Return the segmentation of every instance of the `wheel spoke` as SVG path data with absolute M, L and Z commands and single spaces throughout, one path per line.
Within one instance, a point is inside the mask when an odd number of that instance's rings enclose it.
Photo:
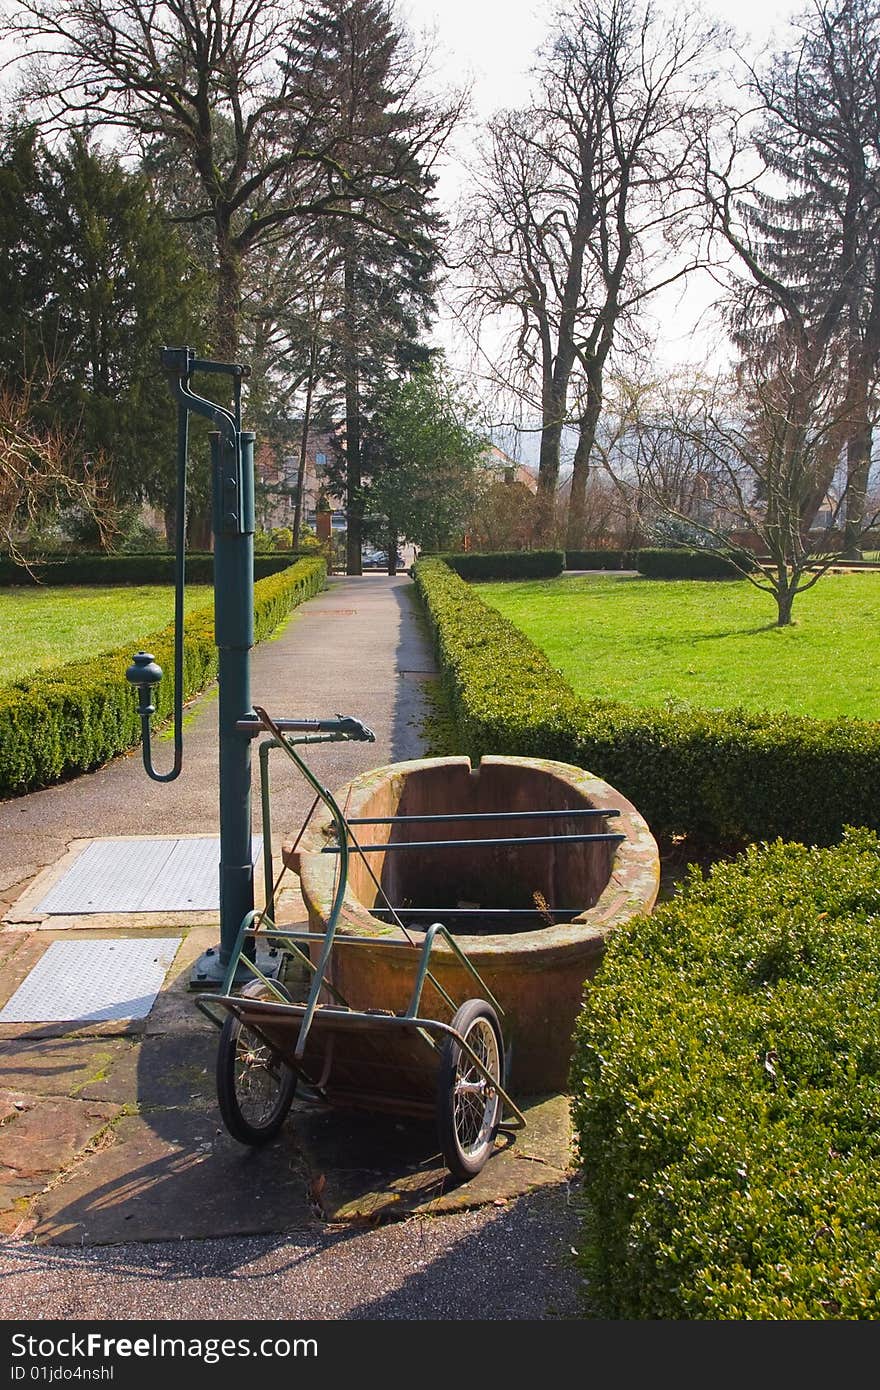
M 453 1109 L 456 1133 L 463 1153 L 471 1160 L 490 1144 L 499 1102 L 496 1089 L 488 1082 L 470 1056 L 462 1049 L 459 1053 L 454 1084 Z M 477 1017 L 464 1038 L 487 1072 L 496 1080 L 500 1074 L 500 1061 L 497 1039 L 493 1028 L 486 1018 Z
M 246 1027 L 242 1027 L 239 1037 L 235 1065 L 235 1084 L 241 1110 L 247 1121 L 258 1126 L 271 1114 L 276 1103 L 281 1082 L 276 1059 L 269 1048 L 248 1031 Z

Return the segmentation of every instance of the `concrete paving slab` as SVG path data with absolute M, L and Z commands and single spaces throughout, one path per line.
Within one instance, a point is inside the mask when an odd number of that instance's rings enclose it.
M 133 1051 L 132 1041 L 125 1038 L 81 1038 L 17 1039 L 0 1042 L 0 1087 L 24 1091 L 33 1096 L 40 1095 L 127 1102 L 131 1094 L 130 1082 L 119 1088 L 121 1095 L 109 1088 L 109 1078 Z
M 7 1234 L 19 1229 L 30 1200 L 78 1158 L 120 1112 L 122 1107 L 114 1103 L 35 1095 L 14 1091 L 1 1091 L 0 1096 L 0 1231 Z
M 308 1175 L 294 1144 L 280 1141 L 256 1153 L 246 1149 L 227 1136 L 215 1115 L 178 1109 L 122 1118 L 113 1129 L 113 1142 L 78 1165 L 69 1177 L 38 1198 L 33 1207 L 34 1224 L 29 1238 L 41 1244 L 116 1244 L 121 1242 L 282 1231 L 311 1226 L 317 1217 L 308 1192 Z
M 187 933 L 151 1011 L 144 1021 L 144 1033 L 148 1035 L 162 1034 L 174 1031 L 215 1031 L 210 1023 L 196 1007 L 194 995 L 188 988 L 192 967 L 206 949 L 215 947 L 220 939 L 217 925 L 192 929 Z
M 414 1214 L 437 1214 L 508 1201 L 540 1187 L 566 1180 L 572 1170 L 570 1121 L 567 1096 L 533 1098 L 522 1107 L 528 1123 L 524 1130 L 501 1129 L 494 1153 L 479 1175 L 464 1183 L 456 1183 L 442 1162 L 433 1125 L 375 1115 L 317 1109 L 304 1104 L 295 1106 L 292 1121 L 298 1142 L 312 1172 L 312 1181 L 326 1219 L 334 1221 L 374 1221 Z
M 143 1111 L 161 1108 L 204 1109 L 217 1107 L 215 1079 L 218 1031 L 209 1025 L 202 1031 L 191 1030 L 127 1040 L 122 1045 L 126 1050 L 114 1056 L 103 1074 L 97 1073 L 80 1084 L 77 1094 L 85 1099 L 118 1101 Z M 0 1079 L 3 1073 L 0 1059 Z

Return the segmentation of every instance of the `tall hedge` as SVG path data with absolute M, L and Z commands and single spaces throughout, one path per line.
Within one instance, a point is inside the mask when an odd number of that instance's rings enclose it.
M 698 579 L 735 578 L 741 576 L 743 568 L 757 569 L 757 560 L 745 556 L 740 552 L 736 552 L 736 565 L 729 554 L 723 551 L 712 551 L 682 548 L 646 548 L 635 552 L 635 561 L 637 570 L 646 577 L 666 579 Z
M 468 580 L 492 580 L 542 578 L 555 577 L 562 573 L 565 565 L 565 554 L 556 550 L 536 551 L 443 553 L 429 558 L 442 560 L 457 574 Z
M 18 794 L 51 784 L 64 776 L 92 769 L 140 741 L 140 725 L 135 694 L 124 677 L 135 647 L 131 645 L 0 687 L 0 795 Z M 255 641 L 263 639 L 275 629 L 291 609 L 323 587 L 327 569 L 323 558 L 305 559 L 255 584 Z M 184 626 L 184 699 L 194 695 L 217 675 L 217 652 L 214 642 L 212 605 L 204 606 L 187 616 Z M 140 646 L 153 653 L 166 675 L 155 691 L 156 721 L 168 716 L 173 710 L 173 626 L 143 637 Z
M 618 549 L 591 549 L 593 550 L 565 551 L 565 570 L 612 570 L 631 569 L 636 567 L 638 551 Z
M 417 563 L 414 575 L 432 630 L 462 753 L 543 756 L 579 765 L 603 777 L 634 802 L 656 834 L 685 834 L 714 848 L 779 837 L 819 844 L 833 843 L 847 823 L 880 827 L 880 724 L 852 719 L 820 720 L 775 713 L 632 707 L 606 700 L 582 700 L 533 643 L 437 558 Z
M 0 557 L 0 587 L 42 585 L 55 586 L 130 584 L 134 585 L 173 584 L 175 579 L 175 556 L 171 553 L 148 553 L 144 554 L 81 554 L 64 559 L 34 560 L 29 568 L 18 564 L 8 557 Z M 192 583 L 211 583 L 213 579 L 213 552 L 189 552 L 186 558 L 186 579 Z M 254 575 L 258 580 L 290 567 L 296 558 L 306 558 L 292 553 L 259 554 L 254 557 Z
M 573 1114 L 583 1175 L 584 1230 L 581 1248 L 591 1313 L 611 1319 L 880 1319 L 880 983 L 880 842 L 874 833 L 859 829 L 829 850 L 782 843 L 750 848 L 738 862 L 717 864 L 705 880 L 695 873 L 674 900 L 612 934 L 576 1027 L 572 1080 Z

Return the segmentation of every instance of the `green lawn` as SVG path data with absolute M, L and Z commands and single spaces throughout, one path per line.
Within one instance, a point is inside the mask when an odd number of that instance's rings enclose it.
M 0 684 L 77 658 L 112 650 L 131 642 L 133 652 L 139 640 L 172 622 L 174 607 L 173 588 L 167 586 L 20 588 L 0 590 Z M 194 585 L 186 589 L 186 611 L 191 611 L 212 602 L 211 585 Z
M 478 593 L 524 631 L 548 656 L 582 696 L 608 698 L 645 706 L 677 701 L 699 706 L 783 710 L 820 717 L 843 715 L 880 719 L 880 573 L 828 575 L 795 602 L 793 627 L 779 629 L 772 625 L 776 610 L 771 598 L 744 581 L 665 581 L 636 578 L 568 577 L 543 581 L 480 584 Z

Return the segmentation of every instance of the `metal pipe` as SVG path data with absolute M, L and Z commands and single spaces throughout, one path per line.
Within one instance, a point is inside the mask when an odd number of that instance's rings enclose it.
M 618 817 L 620 813 L 619 809 L 580 808 L 572 810 L 547 810 L 477 813 L 407 815 L 383 817 L 348 818 L 348 825 L 362 825 L 435 822 L 482 821 L 578 817 Z
M 461 840 L 446 840 L 417 842 L 396 841 L 380 844 L 356 846 L 361 853 L 403 850 L 429 850 L 437 848 L 499 846 L 517 846 L 537 844 L 603 842 L 621 842 L 627 839 L 625 835 L 617 833 L 501 838 L 481 838 Z M 322 847 L 320 853 L 333 854 L 341 853 L 341 845 Z
M 274 869 L 271 842 L 271 810 L 269 776 L 269 753 L 273 747 L 277 746 L 273 740 L 265 740 L 259 747 L 261 803 L 261 821 L 263 840 L 263 859 L 265 912 L 273 921 L 275 913 L 274 890 Z
M 405 907 L 391 908 L 375 905 L 367 909 L 372 914 L 397 912 L 407 916 L 421 915 L 438 917 L 447 916 L 486 916 L 490 917 L 522 915 L 535 916 L 559 915 L 576 916 L 585 911 L 585 908 L 574 909 L 549 907 L 545 909 L 533 908 L 503 908 L 435 907 L 427 908 Z
M 161 783 L 171 782 L 181 774 L 183 759 L 183 626 L 184 622 L 188 428 L 188 411 L 180 401 L 178 405 L 175 541 L 174 657 L 173 664 L 173 723 L 174 751 L 172 769 L 162 774 L 153 766 L 151 742 L 151 717 L 155 710 L 150 694 L 150 687 L 137 681 L 137 666 L 146 667 L 148 663 L 138 660 L 149 654 L 137 653 L 127 678 L 139 686 L 139 709 L 142 733 L 142 758 L 145 771 L 152 780 Z M 157 677 L 161 675 L 160 668 L 154 667 Z
M 413 992 L 408 1013 L 411 1017 L 417 1013 L 423 986 L 427 977 L 455 1011 L 455 1005 L 449 996 L 428 969 L 430 955 L 436 936 L 442 936 L 460 963 L 472 976 L 500 1016 L 504 1017 L 504 1010 L 483 980 L 476 968 L 462 950 L 442 923 L 434 922 L 426 932 Z

